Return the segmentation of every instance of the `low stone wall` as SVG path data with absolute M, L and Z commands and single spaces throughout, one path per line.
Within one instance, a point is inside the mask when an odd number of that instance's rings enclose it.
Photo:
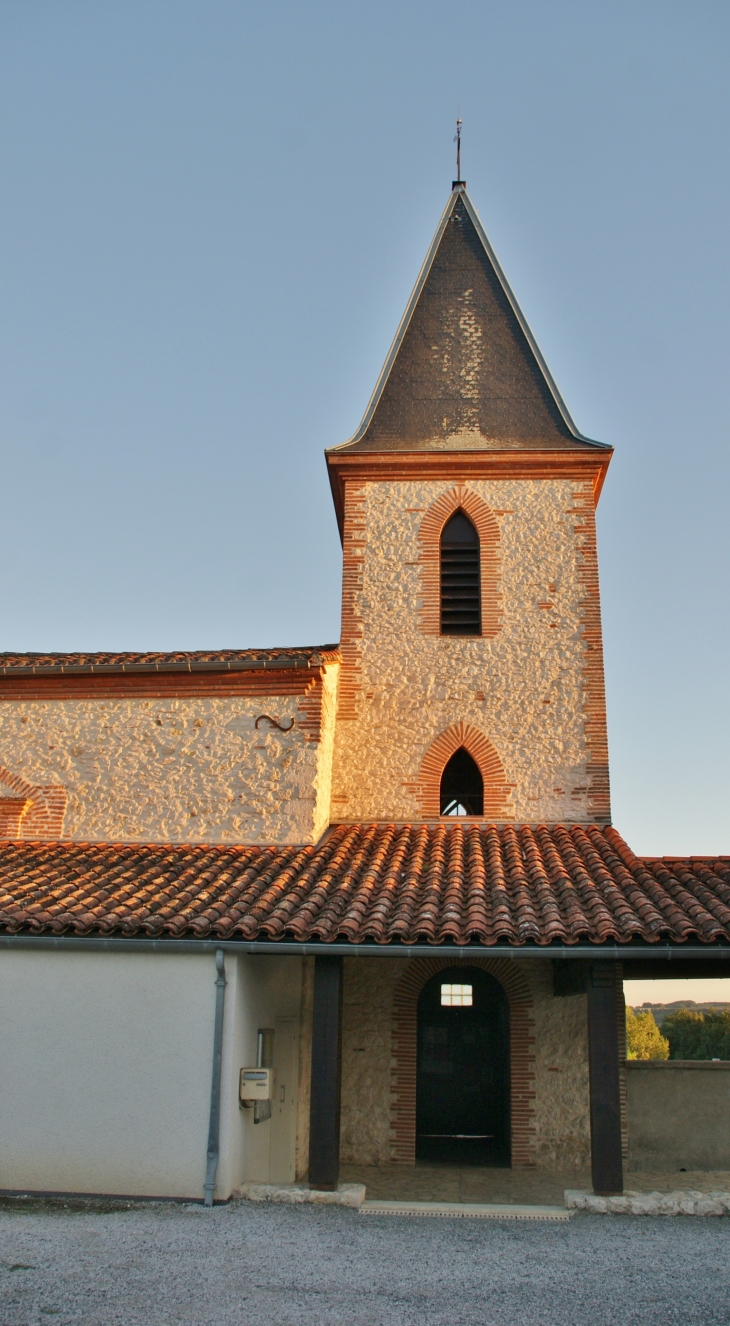
M 627 1063 L 627 1098 L 629 1145 L 629 1169 L 635 1171 L 730 1171 L 730 1061 L 631 1061 Z

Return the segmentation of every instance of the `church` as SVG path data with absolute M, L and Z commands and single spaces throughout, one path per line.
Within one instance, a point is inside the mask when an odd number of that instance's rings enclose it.
M 325 452 L 342 547 L 342 621 L 340 642 L 284 649 L 132 654 L 0 654 L 0 998 L 2 1002 L 2 1192 L 105 1194 L 224 1201 L 246 1180 L 337 1190 L 341 1166 L 468 1165 L 591 1172 L 596 1194 L 620 1194 L 633 1147 L 627 1087 L 622 978 L 730 973 L 730 858 L 639 859 L 612 824 L 595 515 L 613 449 L 578 432 L 490 245 L 463 181 L 453 188 L 361 424 L 350 440 Z

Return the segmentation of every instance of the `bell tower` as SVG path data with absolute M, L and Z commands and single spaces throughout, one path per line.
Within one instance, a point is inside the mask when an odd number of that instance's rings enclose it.
M 325 453 L 343 545 L 342 656 L 333 769 L 331 821 L 408 822 L 466 815 L 498 822 L 607 824 L 610 820 L 607 737 L 594 511 L 613 449 L 582 436 L 575 427 L 489 243 L 462 181 L 452 191 L 361 425 L 351 440 Z

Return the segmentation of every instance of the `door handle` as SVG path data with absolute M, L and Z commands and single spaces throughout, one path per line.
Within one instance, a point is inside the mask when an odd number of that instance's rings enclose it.
M 285 1087 L 283 1084 L 280 1088 L 280 1103 L 284 1103 L 285 1099 Z

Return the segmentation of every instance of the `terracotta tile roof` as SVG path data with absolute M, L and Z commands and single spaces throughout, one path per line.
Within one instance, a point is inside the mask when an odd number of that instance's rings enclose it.
M 224 671 L 284 668 L 318 667 L 323 663 L 339 658 L 339 645 L 329 644 L 324 646 L 234 650 L 153 652 L 29 653 L 0 653 L 0 676 L 27 675 L 57 675 L 105 673 Z
M 183 937 L 312 941 L 513 944 L 591 941 L 713 941 L 730 939 L 730 858 L 638 859 L 614 829 L 427 824 L 399 826 L 378 825 L 338 825 L 318 847 L 275 846 L 129 845 L 12 842 L 0 848 L 0 928 L 9 933 Z

